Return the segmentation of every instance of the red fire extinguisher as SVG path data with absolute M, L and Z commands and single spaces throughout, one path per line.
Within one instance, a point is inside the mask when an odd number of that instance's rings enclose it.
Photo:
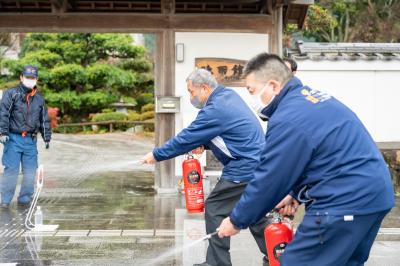
M 293 230 L 291 225 L 286 223 L 282 223 L 282 219 L 279 213 L 275 212 L 272 214 L 273 218 L 273 222 L 265 227 L 264 234 L 269 261 L 270 266 L 280 266 L 280 257 L 283 253 L 288 243 L 292 240 L 293 236 Z
M 202 177 L 200 162 L 191 155 L 187 155 L 187 158 L 183 161 L 182 165 L 183 169 L 183 174 L 184 188 L 186 204 L 186 208 L 189 213 L 202 212 L 204 211 L 204 195 Z

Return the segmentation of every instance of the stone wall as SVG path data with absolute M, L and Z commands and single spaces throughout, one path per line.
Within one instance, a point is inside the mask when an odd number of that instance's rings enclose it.
M 397 195 L 400 195 L 400 149 L 381 149 L 381 151 L 385 159 L 385 160 L 389 167 L 391 174 L 394 187 Z

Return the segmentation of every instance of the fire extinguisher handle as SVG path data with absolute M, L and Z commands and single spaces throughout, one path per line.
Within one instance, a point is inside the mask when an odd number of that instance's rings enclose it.
M 284 216 L 290 220 L 294 220 L 294 215 L 286 215 Z
M 284 215 L 284 217 L 289 219 L 292 220 L 294 219 L 294 215 Z M 274 208 L 272 212 L 276 213 L 280 213 L 279 212 L 281 208 Z

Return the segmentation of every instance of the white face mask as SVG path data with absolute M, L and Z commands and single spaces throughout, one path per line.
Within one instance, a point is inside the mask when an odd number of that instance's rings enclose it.
M 35 87 L 37 82 L 37 80 L 35 79 L 28 79 L 24 77 L 23 76 L 22 82 L 24 86 L 31 89 Z
M 273 96 L 267 104 L 264 104 L 261 98 L 261 97 L 268 85 L 265 85 L 258 94 L 251 95 L 252 97 L 251 106 L 255 112 L 259 115 L 260 115 L 262 110 L 265 108 L 274 100 L 275 96 L 275 95 Z

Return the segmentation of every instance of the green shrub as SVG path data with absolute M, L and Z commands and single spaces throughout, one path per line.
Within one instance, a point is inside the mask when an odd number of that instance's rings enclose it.
M 46 103 L 50 106 L 58 107 L 62 113 L 77 116 L 79 116 L 75 114 L 83 113 L 85 114 L 96 113 L 105 108 L 106 108 L 117 99 L 114 95 L 111 95 L 106 92 L 102 91 L 88 91 L 78 95 L 75 91 L 65 90 L 60 92 L 56 92 L 49 90 L 40 90 L 45 94 Z
M 127 70 L 131 70 L 132 69 L 139 72 L 149 72 L 152 70 L 153 66 L 151 62 L 146 58 L 142 57 L 144 58 L 132 59 L 128 59 L 124 61 L 119 62 L 118 65 L 120 67 Z
M 82 127 L 78 126 L 72 126 L 74 127 L 69 127 L 63 128 L 65 127 L 59 127 L 52 129 L 53 133 L 61 133 L 74 134 L 82 132 Z
M 153 103 L 149 103 L 141 107 L 141 111 L 142 113 L 150 111 L 154 111 L 155 109 L 155 105 Z
M 97 63 L 85 68 L 88 81 L 94 89 L 103 88 L 119 88 L 120 92 L 126 92 L 133 88 L 133 85 L 136 81 L 134 75 L 131 71 L 126 71 L 119 68 L 110 64 L 101 63 Z
M 128 113 L 128 120 L 131 121 L 141 121 L 141 115 L 136 112 L 132 111 Z
M 145 133 L 146 132 L 153 132 L 155 131 L 155 127 L 154 124 L 146 124 L 144 125 L 143 125 Z
M 115 112 L 115 110 L 110 108 L 104 108 L 106 109 L 102 109 L 101 113 L 110 113 Z
M 146 49 L 142 46 L 133 45 L 132 36 L 128 34 L 79 33 L 32 33 L 26 35 L 23 40 L 21 52 L 18 60 L 1 60 L 0 64 L 2 68 L 9 70 L 10 74 L 6 76 L 0 76 L 0 89 L 10 87 L 5 83 L 11 80 L 18 80 L 24 65 L 29 64 L 39 67 L 39 73 L 40 77 L 38 85 L 39 89 L 44 95 L 47 103 L 52 106 L 57 107 L 61 110 L 61 116 L 67 115 L 71 116 L 73 120 L 80 121 L 92 113 L 99 113 L 103 109 L 122 98 L 127 103 L 136 104 L 136 97 L 142 94 L 154 91 L 154 81 L 152 67 L 152 61 L 146 56 Z M 139 97 L 142 101 L 137 110 L 145 104 L 153 101 L 151 92 L 148 96 Z
M 149 119 L 153 119 L 155 116 L 155 112 L 153 111 L 149 111 L 142 113 L 140 116 L 142 121 L 149 120 Z
M 101 134 L 107 133 L 109 131 L 107 129 L 103 128 L 101 128 L 98 133 Z
M 50 76 L 49 81 L 52 89 L 57 91 L 61 91 L 65 90 L 74 91 L 74 88 L 79 87 L 84 87 L 85 84 L 87 84 L 87 78 L 85 70 L 81 65 L 73 64 L 66 64 L 60 65 L 55 67 L 50 70 Z
M 149 103 L 154 103 L 154 97 L 153 93 L 141 93 L 136 99 L 138 106 L 139 107 L 143 106 Z
M 131 104 L 133 104 L 137 105 L 137 104 L 136 100 L 132 97 L 126 96 L 122 96 L 122 98 L 123 102 Z
M 82 100 L 83 105 L 81 106 L 80 110 L 85 110 L 87 114 L 88 113 L 92 113 L 95 110 L 100 110 L 106 108 L 118 98 L 114 95 L 111 95 L 104 91 L 100 90 L 98 91 L 90 91 L 83 93 L 79 95 Z
M 121 121 L 126 120 L 127 116 L 127 115 L 122 113 L 116 112 L 113 112 L 109 113 L 100 113 L 93 115 L 92 120 L 94 122 L 110 121 L 112 120 L 117 121 Z
M 10 81 L 8 82 L 3 83 L 0 85 L 0 89 L 2 90 L 5 90 L 18 86 L 20 82 L 18 81 Z
M 152 119 L 155 117 L 155 112 L 153 111 L 147 111 L 140 114 L 134 111 L 130 111 L 128 115 L 128 120 L 131 121 L 143 121 L 147 120 Z

